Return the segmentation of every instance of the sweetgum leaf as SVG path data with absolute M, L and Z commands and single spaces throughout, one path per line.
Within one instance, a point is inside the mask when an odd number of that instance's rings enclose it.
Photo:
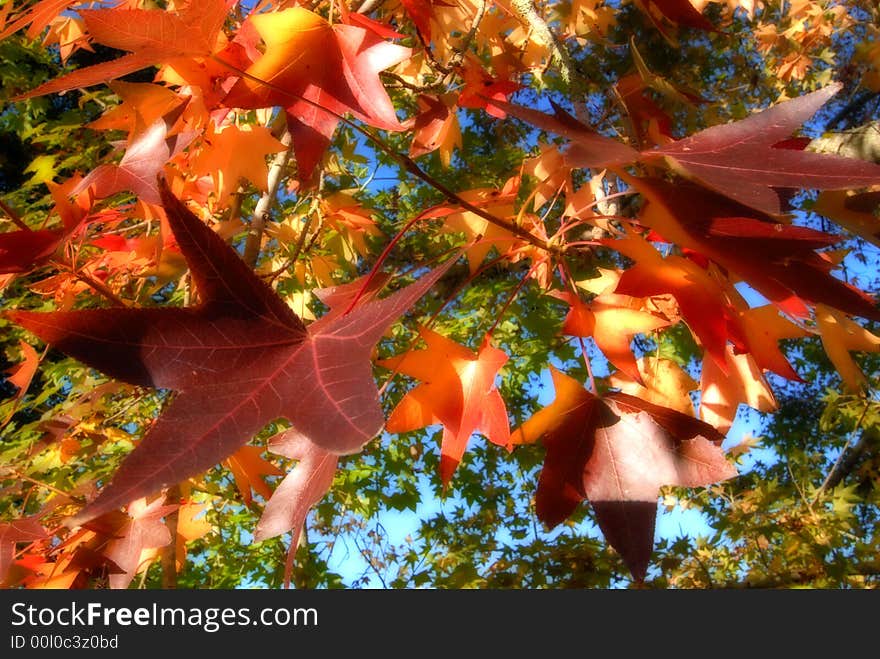
M 785 141 L 841 88 L 841 84 L 832 84 L 820 90 L 778 104 L 743 120 L 711 127 L 661 148 L 642 153 L 644 160 L 665 156 L 686 173 L 718 192 L 745 205 L 772 214 L 780 214 L 783 210 L 780 194 L 773 188 L 851 189 L 880 183 L 880 166 L 861 160 L 788 148 Z
M 135 384 L 175 390 L 174 399 L 124 462 L 109 485 L 71 523 L 80 523 L 196 474 L 226 458 L 269 422 L 282 416 L 290 420 L 298 432 L 324 450 L 338 454 L 354 453 L 379 432 L 384 422 L 370 363 L 371 350 L 390 324 L 424 294 L 452 266 L 450 261 L 390 296 L 358 306 L 349 313 L 316 322 L 308 328 L 271 289 L 249 269 L 236 252 L 186 208 L 162 183 L 159 188 L 168 220 L 193 276 L 202 303 L 191 308 L 109 309 L 47 313 L 12 311 L 6 316 L 59 349 L 112 376 Z

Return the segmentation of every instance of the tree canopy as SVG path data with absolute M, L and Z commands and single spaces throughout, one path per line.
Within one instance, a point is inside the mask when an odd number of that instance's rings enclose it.
M 0 3 L 0 372 L 0 585 L 25 588 L 295 587 L 871 587 L 878 582 L 878 487 L 880 480 L 877 320 L 880 175 L 880 14 L 874 2 L 823 0 L 391 0 L 339 1 L 131 0 L 95 3 L 44 0 Z M 697 526 L 657 535 L 656 518 L 676 509 Z M 400 517 L 417 521 L 405 538 L 388 528 Z

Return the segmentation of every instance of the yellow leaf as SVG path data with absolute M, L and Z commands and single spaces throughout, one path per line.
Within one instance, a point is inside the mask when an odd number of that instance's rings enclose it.
M 620 370 L 610 376 L 609 382 L 623 392 L 635 396 L 651 403 L 672 409 L 693 416 L 695 408 L 688 392 L 699 388 L 699 384 L 677 364 L 670 359 L 647 357 L 636 360 L 644 382 L 644 387 Z
M 815 314 L 824 350 L 841 376 L 847 389 L 854 392 L 860 391 L 866 385 L 866 378 L 849 353 L 853 351 L 872 352 L 880 352 L 880 338 L 870 332 L 841 313 L 824 305 L 816 305 Z

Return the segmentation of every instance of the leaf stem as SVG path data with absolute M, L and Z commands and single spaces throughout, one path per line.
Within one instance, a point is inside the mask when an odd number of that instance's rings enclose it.
M 18 470 L 13 468 L 8 468 L 6 473 L 19 479 L 27 481 L 35 485 L 46 489 L 75 503 L 82 505 L 86 504 L 85 498 L 70 494 L 50 484 L 31 477 Z
M 524 286 L 529 280 L 531 276 L 538 267 L 546 263 L 549 257 L 547 256 L 536 260 L 520 281 L 516 285 L 502 308 L 496 313 L 494 322 L 490 329 L 486 332 L 486 337 L 491 337 L 507 311 Z
M 587 371 L 591 392 L 595 396 L 599 396 L 596 382 L 589 357 L 583 337 L 579 336 L 577 338 L 579 342 L 583 360 Z M 561 261 L 559 265 L 560 276 L 564 285 L 576 296 L 579 297 L 579 294 L 572 278 L 564 261 Z

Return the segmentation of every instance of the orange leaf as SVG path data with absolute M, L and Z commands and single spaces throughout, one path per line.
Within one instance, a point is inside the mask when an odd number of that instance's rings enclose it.
M 376 363 L 418 379 L 423 383 L 407 394 L 388 419 L 386 429 L 390 432 L 407 432 L 435 423 L 441 423 L 444 429 L 441 450 L 440 476 L 444 486 L 448 484 L 465 451 L 468 440 L 474 432 L 480 432 L 495 444 L 506 446 L 510 445 L 510 433 L 506 407 L 494 383 L 497 372 L 509 360 L 506 354 L 490 345 L 487 337 L 477 353 L 424 327 L 420 334 L 427 344 L 426 350 L 411 351 Z
M 763 374 L 750 354 L 734 354 L 732 346 L 728 346 L 726 350 L 727 373 L 725 374 L 714 359 L 704 359 L 701 380 L 701 389 L 700 418 L 725 433 L 729 430 L 736 416 L 739 404 L 743 403 L 759 411 L 766 412 L 774 411 L 777 407 L 776 400 Z
M 642 379 L 630 346 L 632 338 L 635 334 L 649 332 L 669 325 L 669 321 L 653 314 L 640 310 L 641 304 L 639 300 L 624 295 L 604 294 L 596 297 L 589 303 L 582 302 L 579 297 L 569 292 L 553 292 L 554 296 L 564 300 L 572 306 L 561 331 L 567 335 L 593 337 L 597 345 L 609 361 L 635 381 L 641 383 Z
M 257 446 L 244 446 L 223 462 L 232 472 L 236 486 L 245 504 L 250 505 L 253 499 L 251 494 L 252 490 L 267 500 L 272 496 L 272 490 L 262 477 L 283 475 L 282 471 L 275 465 L 261 457 L 262 448 Z
M 80 14 L 93 41 L 131 53 L 115 60 L 80 69 L 50 81 L 15 99 L 20 100 L 102 83 L 152 65 L 182 57 L 205 57 L 210 56 L 222 33 L 222 26 L 228 12 L 226 0 L 202 0 L 192 2 L 177 14 L 165 10 L 113 9 L 81 10 Z
M 28 344 L 23 341 L 19 341 L 22 354 L 22 361 L 15 365 L 8 371 L 7 380 L 19 389 L 15 398 L 20 399 L 24 397 L 32 379 L 36 372 L 39 365 L 39 356 L 35 350 Z
M 767 305 L 739 312 L 740 326 L 744 333 L 745 347 L 752 356 L 760 369 L 769 370 L 789 379 L 801 380 L 780 350 L 778 344 L 779 340 L 805 337 L 809 335 L 807 331 L 781 316 L 773 305 Z
M 240 179 L 246 179 L 252 182 L 258 190 L 266 192 L 268 183 L 268 167 L 266 161 L 266 155 L 287 149 L 285 145 L 274 137 L 268 129 L 262 126 L 236 126 L 232 125 L 205 134 L 203 148 L 192 164 L 195 174 L 210 174 L 213 180 L 218 202 L 221 206 L 225 205 L 229 197 L 237 189 Z
M 608 246 L 636 261 L 636 265 L 624 271 L 615 290 L 619 294 L 642 297 L 670 294 L 674 297 L 680 309 L 681 315 L 707 352 L 723 369 L 726 361 L 724 352 L 728 334 L 725 319 L 728 309 L 722 290 L 707 272 L 691 261 L 679 256 L 671 256 L 664 258 L 644 239 L 632 235 L 625 239 L 604 241 Z

